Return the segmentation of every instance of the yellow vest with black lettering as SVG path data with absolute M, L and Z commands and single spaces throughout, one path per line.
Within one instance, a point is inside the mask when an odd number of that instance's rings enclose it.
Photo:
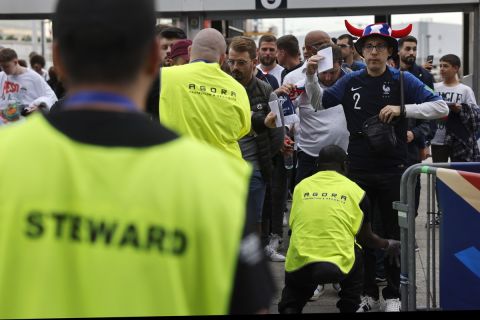
M 183 135 L 187 135 L 208 143 L 242 159 L 241 151 L 237 141 L 250 132 L 251 124 L 251 115 L 249 99 L 243 86 L 237 81 L 222 71 L 217 63 L 196 62 L 187 65 L 163 68 L 161 74 L 161 89 L 159 113 L 161 123 Z
M 365 193 L 357 184 L 335 171 L 321 171 L 299 183 L 295 189 L 289 223 L 292 233 L 286 259 L 286 272 L 293 272 L 308 264 L 316 262 L 329 262 L 337 265 L 342 272 L 346 274 L 351 270 L 355 260 L 354 246 L 356 236 L 361 226 L 363 219 L 363 214 L 359 206 Z
M 0 130 L 0 165 L 2 172 L 0 183 L 0 318 L 29 318 L 206 315 L 226 314 L 229 308 L 245 217 L 250 168 L 242 161 L 187 138 L 181 138 L 151 147 L 105 147 L 77 142 L 60 133 L 41 116 L 33 116 L 26 124 Z

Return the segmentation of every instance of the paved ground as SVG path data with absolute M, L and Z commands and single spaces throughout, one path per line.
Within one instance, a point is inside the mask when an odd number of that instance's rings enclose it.
M 426 179 L 422 177 L 422 191 L 420 203 L 419 214 L 416 220 L 416 239 L 420 250 L 416 253 L 417 295 L 417 309 L 425 309 L 427 305 L 427 285 L 426 281 L 427 277 L 427 228 L 425 228 L 426 219 Z M 309 302 L 304 309 L 303 313 L 337 313 L 338 311 L 335 305 L 338 299 L 336 291 L 332 287 L 330 283 L 325 286 L 325 293 L 317 301 Z M 270 309 L 271 314 L 278 314 L 278 304 L 284 283 L 284 263 L 280 262 L 269 262 L 277 285 L 277 291 Z M 284 227 L 284 242 L 283 246 L 280 250 L 281 254 L 285 254 L 288 247 L 288 236 L 287 236 L 288 227 Z M 437 305 L 438 303 L 438 258 L 437 256 L 436 271 Z M 437 253 L 438 251 L 438 241 L 439 229 L 437 226 L 435 229 L 437 241 Z

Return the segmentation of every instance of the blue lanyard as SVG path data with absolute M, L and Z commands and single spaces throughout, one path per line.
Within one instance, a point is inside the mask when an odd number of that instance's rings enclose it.
M 202 62 L 209 63 L 214 63 L 214 62 L 203 59 L 194 59 L 196 60 L 192 60 L 190 63 Z
M 81 106 L 101 104 L 106 105 L 113 105 L 117 108 L 123 109 L 127 111 L 139 111 L 136 105 L 133 101 L 126 97 L 118 94 L 102 92 L 92 91 L 82 91 L 84 92 L 79 92 L 67 98 L 64 105 L 65 109 L 73 108 Z

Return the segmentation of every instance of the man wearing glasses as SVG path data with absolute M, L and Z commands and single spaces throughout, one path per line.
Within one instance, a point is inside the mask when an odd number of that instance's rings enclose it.
M 255 212 L 258 233 L 262 235 L 262 214 L 266 191 L 266 185 L 272 181 L 273 167 L 272 157 L 279 152 L 283 144 L 284 132 L 284 127 L 276 128 L 275 122 L 276 114 L 270 111 L 269 102 L 277 100 L 277 96 L 269 84 L 255 77 L 257 62 L 257 48 L 255 43 L 251 38 L 240 36 L 233 38 L 229 48 L 227 61 L 232 77 L 245 87 L 250 102 L 252 129 L 249 133 L 239 141 L 243 158 L 251 164 L 254 169 L 250 184 L 251 199 L 248 205 L 250 212 Z M 272 262 L 285 262 L 285 257 L 277 252 L 276 248 L 267 245 L 267 234 L 263 234 L 263 244 L 266 254 Z
M 354 45 L 354 37 L 348 34 L 344 34 L 339 36 L 337 40 L 337 45 L 341 48 L 343 60 L 344 62 L 342 66 L 350 69 L 353 71 L 357 71 L 362 69 L 366 67 L 365 63 L 361 61 L 355 60 L 354 57 L 356 51 Z
M 399 49 L 396 38 L 405 37 L 411 30 L 411 25 L 403 30 L 392 30 L 388 24 L 376 24 L 367 26 L 365 30 L 357 29 L 346 22 L 347 29 L 354 35 L 361 37 L 355 44 L 357 50 L 365 59 L 367 68 L 351 73 L 343 77 L 331 87 L 325 90 L 320 87 L 317 75 L 318 61 L 324 57 L 312 56 L 307 63 L 307 80 L 306 89 L 311 97 L 314 108 L 320 110 L 331 108 L 339 104 L 343 105 L 350 137 L 348 152 L 348 174 L 350 179 L 354 181 L 365 191 L 373 207 L 378 206 L 385 237 L 399 240 L 398 214 L 392 207 L 392 203 L 400 198 L 400 179 L 407 166 L 407 118 L 432 119 L 443 117 L 448 114 L 448 106 L 419 80 L 408 72 L 404 74 L 404 87 L 405 109 L 402 113 L 400 105 L 400 71 L 386 66 L 387 58 Z M 377 152 L 370 148 L 368 141 L 362 130 L 364 122 L 375 115 L 383 122 L 389 123 L 398 118 L 394 126 L 397 144 L 391 151 Z M 364 311 L 376 310 L 380 308 L 379 292 L 375 280 L 375 257 L 372 252 L 365 250 L 365 280 L 362 307 Z M 399 291 L 400 275 L 399 265 L 386 263 L 385 268 L 388 283 L 382 293 L 384 300 L 383 311 L 400 311 L 400 295 Z

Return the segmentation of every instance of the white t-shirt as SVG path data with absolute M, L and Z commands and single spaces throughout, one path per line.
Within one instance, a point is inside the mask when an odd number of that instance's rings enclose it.
M 261 72 L 265 74 L 269 74 L 273 76 L 277 79 L 279 86 L 281 86 L 282 85 L 281 80 L 281 76 L 282 72 L 284 69 L 283 67 L 277 64 L 273 69 L 268 72 L 266 72 L 261 68 L 261 64 L 257 65 L 257 67 Z
M 477 105 L 476 100 L 472 89 L 464 84 L 460 84 L 453 86 L 447 86 L 443 82 L 434 84 L 435 92 L 441 96 L 445 102 L 450 103 Z M 446 134 L 445 121 L 437 121 L 437 130 L 435 135 L 431 143 L 433 145 L 444 145 L 445 138 Z
M 38 105 L 42 103 L 46 104 L 49 109 L 57 100 L 57 97 L 46 81 L 37 73 L 30 69 L 25 69 L 25 72 L 19 75 L 7 75 L 3 72 L 0 72 L 0 91 L 1 89 L 0 101 L 5 101 L 14 100 L 23 105 L 29 106 L 33 104 Z
M 297 147 L 310 156 L 317 157 L 321 149 L 326 146 L 334 144 L 339 146 L 347 152 L 350 134 L 348 130 L 345 116 L 343 106 L 339 105 L 325 110 L 314 111 L 308 92 L 304 91 L 293 103 L 297 106 L 300 120 L 298 135 L 295 137 Z M 284 84 L 294 84 L 299 88 L 305 88 L 306 80 L 306 63 L 303 66 L 289 73 L 284 80 Z M 318 85 L 318 77 L 314 77 L 314 82 Z

